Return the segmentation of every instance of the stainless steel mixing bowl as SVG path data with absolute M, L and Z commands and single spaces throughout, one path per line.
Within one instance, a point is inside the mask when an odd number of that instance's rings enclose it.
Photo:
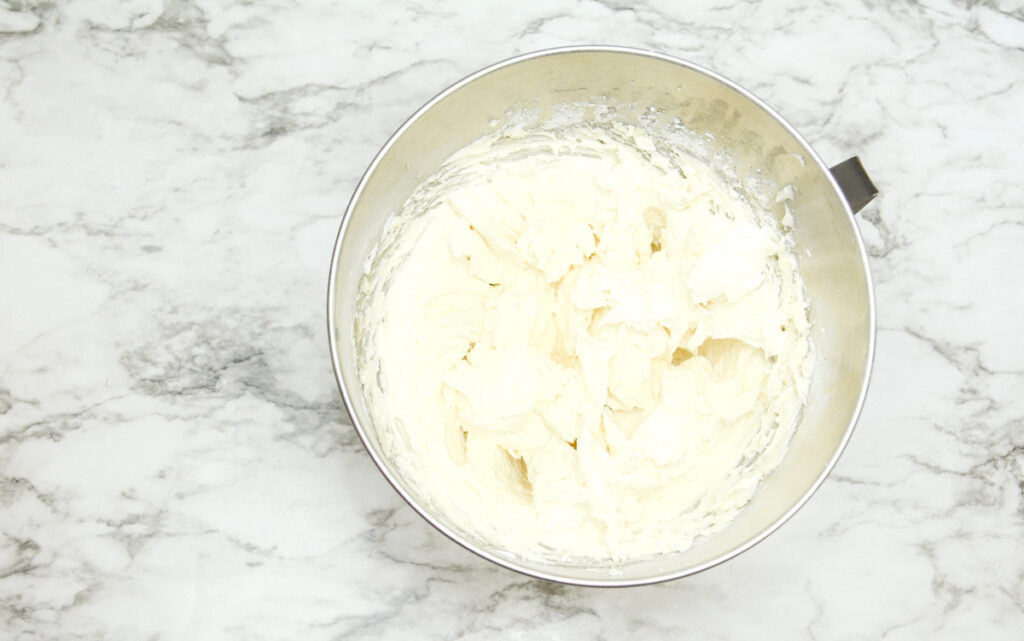
M 752 94 L 713 72 L 672 57 L 639 50 L 589 46 L 542 51 L 507 60 L 473 74 L 438 95 L 418 111 L 386 143 L 361 179 L 342 220 L 332 259 L 328 295 L 328 331 L 334 371 L 351 420 L 374 462 L 400 495 L 431 524 L 462 546 L 504 567 L 544 579 L 588 586 L 621 586 L 645 584 L 686 576 L 723 562 L 761 541 L 798 510 L 825 479 L 849 439 L 866 393 L 874 345 L 874 303 L 867 258 L 852 215 L 876 194 L 856 157 L 830 170 L 792 126 Z M 561 105 L 593 102 L 622 122 L 694 132 L 701 141 L 697 153 L 729 166 L 735 186 L 755 200 L 772 195 L 777 187 L 793 184 L 793 239 L 808 292 L 816 361 L 809 399 L 784 461 L 762 484 L 751 502 L 730 525 L 681 553 L 617 566 L 613 573 L 604 567 L 577 567 L 524 560 L 466 535 L 442 514 L 431 512 L 415 487 L 405 482 L 381 451 L 357 373 L 353 335 L 358 287 L 363 269 L 388 217 L 398 210 L 417 185 L 436 171 L 448 155 L 490 131 L 514 113 L 529 113 L 539 124 L 559 111 Z

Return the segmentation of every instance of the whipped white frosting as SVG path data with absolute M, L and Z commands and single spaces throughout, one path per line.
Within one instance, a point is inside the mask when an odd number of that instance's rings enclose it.
M 784 228 L 763 212 L 756 212 L 723 185 L 711 168 L 683 155 L 660 152 L 642 130 L 620 125 L 546 132 L 511 131 L 488 136 L 454 154 L 389 223 L 364 277 L 355 336 L 364 391 L 383 450 L 417 493 L 468 534 L 526 558 L 619 561 L 678 551 L 729 523 L 783 457 L 808 389 L 812 363 L 804 288 Z

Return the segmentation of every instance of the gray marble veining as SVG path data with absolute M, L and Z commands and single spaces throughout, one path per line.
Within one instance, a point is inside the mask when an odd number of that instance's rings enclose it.
M 1024 290 L 1024 7 L 1018 2 L 823 3 L 671 2 L 247 3 L 165 1 L 0 2 L 0 639 L 524 638 L 1019 639 L 1024 632 Z M 406 116 L 445 85 L 492 61 L 539 48 L 578 43 L 622 44 L 660 50 L 709 66 L 754 91 L 788 118 L 830 163 L 858 152 L 883 193 L 860 217 L 877 287 L 880 341 L 865 415 L 835 472 L 805 509 L 766 542 L 729 563 L 689 579 L 640 589 L 600 591 L 545 584 L 492 567 L 445 540 L 404 505 L 375 470 L 345 419 L 330 370 L 323 317 L 328 260 L 340 215 L 357 179 L 381 144 Z

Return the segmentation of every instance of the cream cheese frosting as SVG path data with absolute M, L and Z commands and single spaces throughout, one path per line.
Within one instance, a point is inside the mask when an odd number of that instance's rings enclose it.
M 546 131 L 507 131 L 487 136 L 454 154 L 389 222 L 363 277 L 355 337 L 363 389 L 379 440 L 389 459 L 418 495 L 470 536 L 526 558 L 592 561 L 621 561 L 680 551 L 731 522 L 784 455 L 807 392 L 812 365 L 805 292 L 784 226 L 730 192 L 710 167 L 680 153 L 660 150 L 642 129 L 617 125 Z

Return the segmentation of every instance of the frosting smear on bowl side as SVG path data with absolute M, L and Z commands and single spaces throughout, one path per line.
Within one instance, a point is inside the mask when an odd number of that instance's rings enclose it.
M 660 151 L 642 130 L 620 125 L 545 132 L 502 132 L 483 138 L 454 154 L 389 223 L 363 278 L 356 338 L 362 385 L 383 450 L 420 495 L 470 535 L 526 558 L 589 561 L 622 561 L 682 550 L 732 521 L 784 455 L 806 395 L 813 364 L 804 287 L 785 230 L 765 212 L 757 212 L 727 189 L 710 167 L 688 157 Z

